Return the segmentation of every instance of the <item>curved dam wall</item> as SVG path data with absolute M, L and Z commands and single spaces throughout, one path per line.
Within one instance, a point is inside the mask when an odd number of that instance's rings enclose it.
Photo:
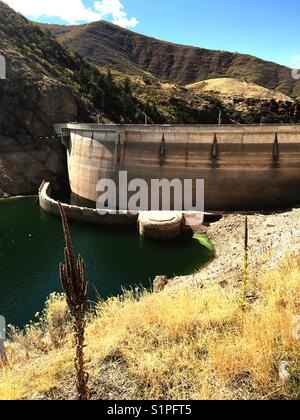
M 197 218 L 200 224 L 191 226 L 190 221 L 191 214 L 177 212 L 176 215 L 167 213 L 157 215 L 150 218 L 148 212 L 141 212 L 137 214 L 133 214 L 128 211 L 109 211 L 105 214 L 99 214 L 97 210 L 93 208 L 76 206 L 76 205 L 61 203 L 68 220 L 83 223 L 89 223 L 99 225 L 106 225 L 118 227 L 122 226 L 133 227 L 137 228 L 142 236 L 146 236 L 157 239 L 168 239 L 172 237 L 177 237 L 180 233 L 185 232 L 198 231 L 204 220 L 204 213 L 200 219 Z M 53 191 L 51 183 L 43 181 L 40 187 L 38 196 L 40 207 L 47 213 L 60 217 L 58 201 L 51 197 Z M 166 220 L 162 219 L 166 216 Z
M 89 223 L 103 225 L 108 225 L 123 226 L 125 225 L 137 227 L 138 215 L 133 215 L 127 212 L 123 212 L 113 213 L 109 212 L 105 215 L 99 215 L 96 209 L 76 206 L 62 203 L 62 207 L 64 208 L 68 220 L 85 223 Z M 60 216 L 58 201 L 51 198 L 52 190 L 51 182 L 46 182 L 41 185 L 39 193 L 39 203 L 41 208 L 46 212 L 56 216 Z
M 98 125 L 80 124 L 56 125 L 57 132 L 61 133 L 68 150 L 68 167 L 71 189 L 76 195 L 92 201 L 97 201 L 96 186 L 99 180 L 105 178 L 118 180 L 119 171 L 128 171 L 129 179 L 140 178 L 145 179 L 149 184 L 151 179 L 205 179 L 205 210 L 248 210 L 279 209 L 300 204 L 300 125 L 291 125 L 207 126 L 203 125 L 181 126 Z

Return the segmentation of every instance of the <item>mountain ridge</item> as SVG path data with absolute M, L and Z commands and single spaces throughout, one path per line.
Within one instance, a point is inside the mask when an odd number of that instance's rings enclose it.
M 109 73 L 104 74 L 74 51 L 63 47 L 50 32 L 46 32 L 38 25 L 34 24 L 0 0 L 0 53 L 5 57 L 7 66 L 7 79 L 0 82 L 0 125 L 1 135 L 12 136 L 46 136 L 53 132 L 53 124 L 58 122 L 79 121 L 91 121 L 91 115 L 98 115 L 102 122 L 139 122 L 143 121 L 142 107 L 131 93 L 125 91 L 123 87 L 116 84 Z
M 213 50 L 163 41 L 122 28 L 105 21 L 100 21 L 77 26 L 50 25 L 40 24 L 55 35 L 60 43 L 75 50 L 95 65 L 113 68 L 120 71 L 126 71 L 132 74 L 141 74 L 141 69 L 154 75 L 164 81 L 186 85 L 208 79 L 222 77 L 230 77 L 255 83 L 270 89 L 278 90 L 294 98 L 300 98 L 300 81 L 293 80 L 290 68 L 247 54 L 234 53 L 220 50 Z
M 146 69 L 129 59 L 125 47 L 131 43 L 132 51 L 138 53 L 146 59 L 149 55 L 149 63 L 153 58 L 152 42 L 155 48 L 157 41 L 138 34 L 136 36 L 146 44 L 137 45 L 133 32 L 105 22 L 98 22 L 87 25 L 73 26 L 71 33 L 68 26 L 55 26 L 56 30 L 71 42 L 84 34 L 86 43 L 80 44 L 90 62 L 81 57 L 80 51 L 60 44 L 54 34 L 48 30 L 51 26 L 32 23 L 12 9 L 0 0 L 0 52 L 6 57 L 8 78 L 0 86 L 1 101 L 0 106 L 0 127 L 2 135 L 22 135 L 38 136 L 49 135 L 53 128 L 53 123 L 72 121 L 89 121 L 98 115 L 101 122 L 132 123 L 144 122 L 144 111 L 147 115 L 150 123 L 217 123 L 220 110 L 225 124 L 234 121 L 241 123 L 282 122 L 295 122 L 299 120 L 299 105 L 290 98 L 278 102 L 271 91 L 269 101 L 246 100 L 241 112 L 232 106 L 227 106 L 219 96 L 208 93 L 196 94 L 187 90 L 184 86 L 169 82 L 165 83 Z M 104 71 L 99 64 L 95 66 L 91 60 L 99 48 L 106 66 Z M 99 45 L 99 26 L 107 29 Z M 114 69 L 116 61 L 123 69 L 121 73 Z M 164 42 L 164 46 L 175 48 L 176 44 Z M 133 76 L 123 70 L 131 66 Z M 119 49 L 112 55 L 117 42 Z M 102 49 L 103 42 L 106 49 Z

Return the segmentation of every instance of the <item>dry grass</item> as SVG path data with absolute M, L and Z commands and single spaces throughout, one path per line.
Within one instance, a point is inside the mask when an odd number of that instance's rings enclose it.
M 284 94 L 280 92 L 271 90 L 257 84 L 236 79 L 230 78 L 219 78 L 217 79 L 212 79 L 199 82 L 186 86 L 188 90 L 192 91 L 197 94 L 206 93 L 212 93 L 212 92 L 225 98 L 227 97 L 234 98 L 243 98 L 245 99 L 250 98 L 260 100 L 271 100 L 273 99 L 278 102 L 282 101 L 293 102 L 293 99 Z
M 242 290 L 232 287 L 222 288 L 212 285 L 202 289 L 191 289 L 174 292 L 166 291 L 160 294 L 141 293 L 129 293 L 122 299 L 115 298 L 98 304 L 96 315 L 91 316 L 87 323 L 86 336 L 87 346 L 86 350 L 87 368 L 90 374 L 93 398 L 113 399 L 295 399 L 300 397 L 299 375 L 300 371 L 300 342 L 292 338 L 292 317 L 300 313 L 300 264 L 297 258 L 287 257 L 280 267 L 259 279 L 249 278 L 249 291 L 250 295 L 247 310 L 242 310 Z M 7 345 L 9 365 L 0 371 L 0 399 L 56 398 L 61 399 L 74 398 L 72 374 L 72 336 L 67 322 L 68 312 L 64 309 L 63 296 L 53 296 L 40 324 L 28 327 L 25 336 L 15 332 L 13 342 Z M 66 329 L 64 333 L 60 332 L 60 346 L 47 330 L 56 324 L 56 318 L 61 320 L 62 314 L 66 319 Z M 279 379 L 278 368 L 281 361 L 289 361 L 292 380 L 290 384 L 284 384 Z

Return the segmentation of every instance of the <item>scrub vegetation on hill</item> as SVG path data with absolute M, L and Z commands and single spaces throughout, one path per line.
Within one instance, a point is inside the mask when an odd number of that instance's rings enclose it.
M 265 61 L 256 57 L 243 54 L 212 50 L 176 44 L 159 40 L 136 33 L 104 21 L 100 21 L 89 24 L 77 26 L 45 25 L 57 38 L 60 43 L 77 51 L 84 57 L 99 66 L 109 67 L 116 70 L 133 75 L 142 75 L 149 73 L 157 77 L 164 82 L 168 82 L 185 85 L 205 80 L 223 77 L 241 80 L 258 84 L 272 90 L 277 90 L 295 98 L 300 97 L 300 81 L 292 78 L 290 69 L 275 63 Z
M 222 124 L 296 123 L 300 121 L 300 106 L 299 102 L 279 92 L 265 88 L 256 84 L 229 78 L 221 78 L 214 81 L 207 80 L 193 85 L 182 86 L 177 84 L 162 81 L 152 76 L 129 75 L 112 69 L 115 80 L 123 86 L 127 86 L 143 105 L 145 111 L 149 118 L 149 122 L 160 122 L 172 124 L 218 124 L 220 115 Z M 107 68 L 100 68 L 103 73 L 107 72 Z
M 159 294 L 135 290 L 120 297 L 98 302 L 94 311 L 88 316 L 86 330 L 86 368 L 90 376 L 89 385 L 93 399 L 257 399 L 300 399 L 300 358 L 299 343 L 293 333 L 292 317 L 300 313 L 300 258 L 287 256 L 278 268 L 258 278 L 249 276 L 249 292 L 246 308 L 242 302 L 242 291 L 240 286 L 208 284 L 203 287 L 173 290 L 168 288 Z M 64 295 L 52 295 L 46 304 L 46 308 L 38 321 L 28 326 L 24 332 L 12 331 L 11 341 L 6 345 L 8 362 L 0 370 L 0 399 L 72 399 L 76 397 L 73 370 L 73 345 L 72 326 Z M 282 379 L 288 374 L 288 383 Z
M 27 136 L 36 137 L 52 135 L 54 123 L 99 121 L 105 123 L 144 123 L 146 113 L 149 123 L 206 124 L 218 124 L 221 111 L 223 123 L 287 123 L 298 122 L 300 117 L 298 84 L 292 78 L 290 70 L 271 63 L 267 63 L 251 57 L 178 46 L 151 39 L 104 22 L 73 27 L 37 25 L 16 12 L 0 0 L 0 54 L 5 56 L 7 63 L 7 79 L 0 82 L 0 123 L 1 135 L 15 138 Z M 261 84 L 270 90 L 266 99 L 253 98 L 243 94 L 231 104 L 216 92 L 199 93 L 186 88 L 186 84 L 200 81 L 211 77 L 232 78 Z M 266 83 L 266 73 L 272 75 L 272 83 Z M 290 95 L 280 97 L 273 89 Z
M 0 123 L 1 135 L 7 135 L 24 134 L 36 136 L 49 135 L 53 130 L 53 123 L 73 121 L 90 121 L 98 115 L 102 122 L 142 122 L 144 117 L 142 107 L 133 95 L 115 82 L 110 72 L 102 73 L 94 66 L 85 61 L 79 54 L 60 45 L 51 34 L 25 18 L 0 1 L 0 53 L 6 58 L 7 66 L 7 79 L 0 82 Z

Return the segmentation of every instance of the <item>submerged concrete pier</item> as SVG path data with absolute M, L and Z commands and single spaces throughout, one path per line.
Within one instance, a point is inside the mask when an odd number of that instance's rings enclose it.
M 183 225 L 184 221 L 183 214 L 179 212 L 155 212 L 148 211 L 150 212 L 141 212 L 139 216 L 138 222 L 139 226 L 139 232 L 141 236 L 147 237 L 151 239 L 160 240 L 167 240 L 174 239 L 180 236 L 183 229 Z
M 205 211 L 218 210 L 222 211 L 245 210 L 281 209 L 300 203 L 300 125 L 250 125 L 246 126 L 234 125 L 219 126 L 211 125 L 179 125 L 175 126 L 151 125 L 146 126 L 129 125 L 65 124 L 55 126 L 57 133 L 61 134 L 67 150 L 70 185 L 73 193 L 83 198 L 93 201 L 97 200 L 96 186 L 99 180 L 105 178 L 117 180 L 119 171 L 128 171 L 129 180 L 137 178 L 145 179 L 149 184 L 152 178 L 165 179 L 205 179 Z

